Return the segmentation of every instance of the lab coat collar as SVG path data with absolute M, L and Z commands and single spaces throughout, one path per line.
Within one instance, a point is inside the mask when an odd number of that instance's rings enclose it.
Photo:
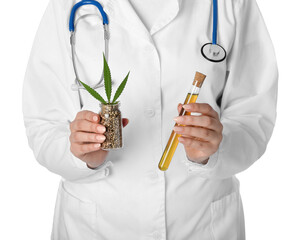
M 106 0 L 104 5 L 104 9 L 108 16 L 110 22 L 113 21 L 117 22 L 121 26 L 125 28 L 129 31 L 132 31 L 140 37 L 152 42 L 152 35 L 157 32 L 171 22 L 175 18 L 179 11 L 181 6 L 181 0 L 170 0 L 169 10 L 164 12 L 168 13 L 157 20 L 149 31 L 148 30 L 142 21 L 139 17 L 131 4 L 128 0 Z

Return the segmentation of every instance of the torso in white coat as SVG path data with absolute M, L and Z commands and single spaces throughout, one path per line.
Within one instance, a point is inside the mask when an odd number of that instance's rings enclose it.
M 275 120 L 275 97 L 277 74 L 274 51 L 256 4 L 253 0 L 219 0 L 218 43 L 226 49 L 228 55 L 225 61 L 218 63 L 209 62 L 201 54 L 200 50 L 203 44 L 212 41 L 212 0 L 169 0 L 149 8 L 136 4 L 134 8 L 144 11 L 139 15 L 128 0 L 99 0 L 108 16 L 110 33 L 109 64 L 113 82 L 112 97 L 129 70 L 130 74 L 126 87 L 120 97 L 122 117 L 129 119 L 129 123 L 123 130 L 124 148 L 110 151 L 107 161 L 111 164 L 99 170 L 88 170 L 82 161 L 74 157 L 67 149 L 69 145 L 68 138 L 62 139 L 66 144 L 65 155 L 60 155 L 60 162 L 66 161 L 82 170 L 82 179 L 78 179 L 77 173 L 70 179 L 50 163 L 44 165 L 63 177 L 60 184 L 54 217 L 52 240 L 140 239 L 197 240 L 245 239 L 243 214 L 238 181 L 234 175 L 247 168 L 262 154 L 269 139 Z M 221 115 L 224 126 L 224 137 L 219 151 L 210 158 L 208 165 L 193 164 L 187 159 L 183 144 L 179 143 L 168 170 L 164 172 L 158 169 L 158 164 L 175 122 L 173 118 L 178 115 L 177 104 L 183 102 L 190 88 L 196 71 L 207 75 L 196 102 L 208 103 Z M 54 108 L 65 115 L 66 119 L 73 120 L 78 111 L 85 110 L 99 112 L 99 102 L 82 89 L 84 107 L 79 109 L 78 93 L 70 90 L 75 78 L 72 66 L 69 39 L 68 20 L 71 8 L 78 1 L 66 0 L 52 0 L 47 11 L 56 12 L 54 19 L 46 13 L 44 27 L 48 26 L 48 21 L 56 21 L 56 28 L 60 49 L 54 52 L 54 62 L 59 59 L 58 75 L 61 82 L 57 87 L 66 88 L 62 95 L 58 94 L 57 99 L 63 97 Z M 77 11 L 76 20 L 83 14 L 95 13 L 77 22 L 76 41 L 77 66 L 81 80 L 89 84 L 95 84 L 99 79 L 103 64 L 102 53 L 104 49 L 103 30 L 99 13 L 94 6 L 83 6 Z M 98 92 L 105 97 L 104 88 L 98 88 Z M 247 14 L 252 20 L 248 21 Z M 264 69 L 265 65 L 271 69 Z

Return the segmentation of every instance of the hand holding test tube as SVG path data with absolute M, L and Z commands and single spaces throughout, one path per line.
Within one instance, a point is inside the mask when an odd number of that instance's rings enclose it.
M 162 156 L 158 165 L 159 169 L 165 172 L 168 168 L 176 149 L 178 144 L 178 138 L 180 134 L 175 133 L 175 132 L 176 131 L 172 130 L 171 134 Z M 200 89 L 206 77 L 206 75 L 196 71 L 196 73 L 190 90 L 185 99 L 184 104 L 192 103 L 196 102 Z M 185 111 L 183 107 L 179 114 L 179 116 L 186 115 L 190 115 L 191 113 Z M 176 122 L 174 126 L 181 126 L 178 124 Z

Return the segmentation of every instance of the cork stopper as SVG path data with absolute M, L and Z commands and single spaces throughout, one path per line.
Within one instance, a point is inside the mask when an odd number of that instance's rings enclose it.
M 202 85 L 206 77 L 207 76 L 203 74 L 197 71 L 196 71 L 193 83 L 193 85 L 195 85 L 200 88 Z

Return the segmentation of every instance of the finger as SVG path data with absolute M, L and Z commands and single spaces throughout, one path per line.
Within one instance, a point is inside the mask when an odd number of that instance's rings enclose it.
M 183 105 L 183 107 L 186 111 L 190 112 L 194 112 L 201 113 L 205 115 L 212 116 L 210 117 L 217 118 L 218 120 L 219 116 L 218 114 L 209 104 L 205 103 L 191 103 Z
M 183 103 L 182 105 L 180 102 L 177 106 L 177 108 L 178 114 L 179 114 L 182 108 Z
M 83 110 L 83 111 L 78 112 L 76 116 L 75 120 L 85 120 L 96 123 L 100 121 L 100 115 L 91 111 L 87 110 Z
M 129 119 L 126 118 L 122 118 L 123 127 L 124 127 L 129 123 Z
M 203 115 L 196 116 L 194 115 L 185 115 L 181 116 L 177 116 L 175 120 L 177 124 L 186 125 L 190 125 L 208 128 L 209 129 L 217 131 L 221 131 L 222 127 L 222 126 L 219 120 L 215 119 L 215 118 Z
M 99 134 L 83 132 L 77 131 L 79 132 L 73 132 L 70 136 L 70 141 L 73 143 L 83 143 L 87 142 L 92 143 L 100 143 L 104 142 L 106 138 L 103 134 Z
M 83 131 L 86 132 L 100 133 L 104 133 L 106 129 L 102 124 L 97 123 L 93 123 L 89 121 L 81 119 L 80 120 L 76 120 L 71 123 L 70 126 L 71 132 Z
M 99 143 L 87 143 L 81 144 L 77 143 L 73 143 L 72 142 L 71 147 L 76 154 L 77 155 L 84 155 L 84 154 L 99 150 L 101 149 L 101 144 Z
M 206 128 L 200 127 L 182 126 L 178 126 L 174 127 L 174 130 L 177 134 L 186 136 L 191 137 L 195 137 L 203 140 L 204 141 L 208 141 L 217 142 L 218 138 L 218 136 L 217 132 L 214 131 Z
M 200 150 L 204 150 L 204 149 L 208 150 L 214 147 L 214 145 L 210 142 L 202 141 L 198 139 L 186 137 L 181 136 L 180 138 L 183 140 L 182 144 L 186 147 L 194 148 Z

